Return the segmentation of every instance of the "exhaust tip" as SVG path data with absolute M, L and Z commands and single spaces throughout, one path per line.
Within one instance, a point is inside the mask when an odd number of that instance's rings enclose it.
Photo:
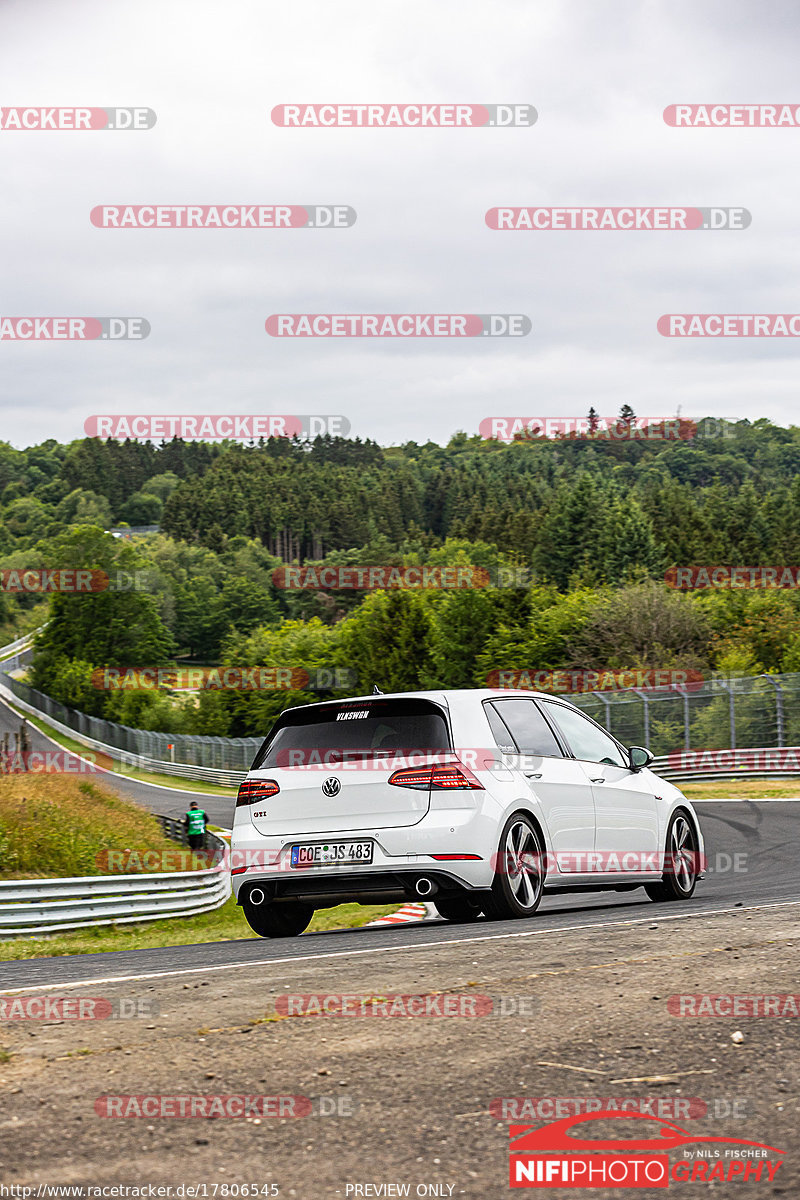
M 260 887 L 255 887 L 250 889 L 248 896 L 249 903 L 255 906 L 260 906 L 266 899 L 264 891 Z
M 424 897 L 430 896 L 434 894 L 438 891 L 438 885 L 433 881 L 426 877 L 421 877 L 417 880 L 415 888 L 417 895 Z

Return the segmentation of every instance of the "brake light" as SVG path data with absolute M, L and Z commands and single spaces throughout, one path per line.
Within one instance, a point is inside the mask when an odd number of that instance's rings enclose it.
M 245 780 L 240 785 L 237 796 L 236 807 L 248 806 L 257 801 L 263 801 L 279 793 L 280 788 L 277 782 L 273 780 Z
M 446 765 L 432 765 L 420 768 L 406 768 L 395 771 L 390 777 L 388 782 L 393 785 L 407 787 L 417 790 L 484 790 L 483 786 L 467 768 L 459 763 Z

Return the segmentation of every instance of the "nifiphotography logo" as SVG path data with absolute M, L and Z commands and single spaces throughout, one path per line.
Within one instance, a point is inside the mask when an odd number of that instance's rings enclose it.
M 510 1125 L 510 1187 L 553 1188 L 668 1188 L 671 1182 L 709 1183 L 735 1181 L 773 1183 L 782 1163 L 783 1151 L 767 1144 L 736 1138 L 694 1134 L 673 1123 L 630 1111 L 624 1112 L 610 1110 L 571 1116 L 544 1126 Z M 643 1136 L 607 1138 L 573 1136 L 573 1126 L 598 1121 L 620 1120 L 646 1122 L 648 1126 L 639 1126 Z M 669 1151 L 682 1150 L 683 1157 L 670 1164 Z M 697 1143 L 703 1148 L 693 1151 L 684 1148 Z

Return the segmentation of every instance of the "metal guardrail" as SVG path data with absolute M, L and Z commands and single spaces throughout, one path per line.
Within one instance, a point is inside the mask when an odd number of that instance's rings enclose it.
M 4 660 L 19 650 L 27 647 L 33 638 L 44 626 L 40 626 L 35 630 L 0 648 L 0 661 Z
M 209 833 L 208 838 L 221 855 L 221 863 L 209 868 L 192 871 L 164 873 L 76 877 L 72 878 L 0 881 L 0 937 L 53 933 L 92 926 L 131 923 L 195 915 L 216 909 L 226 902 L 231 893 L 230 873 L 224 852 L 228 847 L 214 835 Z
M 651 769 L 660 776 L 675 783 L 692 781 L 749 779 L 769 777 L 780 778 L 800 778 L 800 746 L 784 747 L 759 747 L 736 750 L 732 749 L 712 749 L 678 752 L 667 755 L 656 757 L 651 765 Z

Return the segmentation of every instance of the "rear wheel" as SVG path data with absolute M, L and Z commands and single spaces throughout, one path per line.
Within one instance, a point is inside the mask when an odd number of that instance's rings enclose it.
M 666 847 L 665 870 L 660 882 L 645 884 L 645 891 L 652 900 L 658 902 L 685 900 L 693 894 L 697 880 L 698 870 L 698 839 L 693 823 L 684 811 L 678 810 L 671 819 L 667 834 Z
M 252 930 L 261 937 L 277 938 L 297 936 L 305 930 L 313 917 L 314 909 L 308 905 L 292 902 L 278 904 L 267 904 L 256 906 L 247 903 L 243 906 L 245 916 Z
M 520 812 L 512 815 L 506 823 L 500 838 L 495 878 L 492 888 L 492 900 L 484 907 L 487 917 L 498 919 L 519 919 L 532 916 L 538 907 L 542 897 L 544 881 L 544 853 L 541 838 L 535 826 L 526 814 Z
M 437 897 L 434 901 L 435 906 L 440 915 L 446 920 L 453 923 L 468 923 L 476 920 L 481 914 L 482 909 L 465 896 L 454 896 L 452 897 Z

